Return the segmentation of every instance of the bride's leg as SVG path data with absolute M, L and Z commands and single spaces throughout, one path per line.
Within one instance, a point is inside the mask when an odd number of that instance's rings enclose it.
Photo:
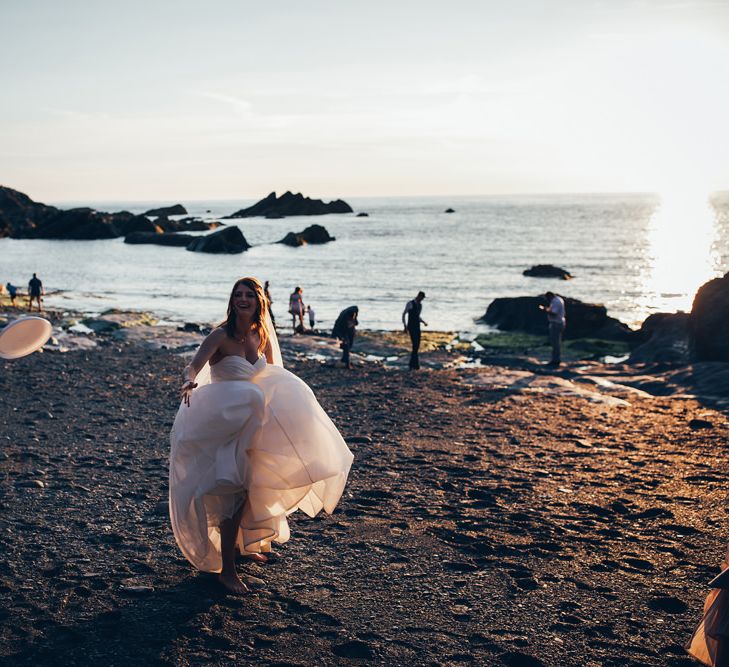
M 242 503 L 241 506 L 232 517 L 221 522 L 220 526 L 221 542 L 222 570 L 218 577 L 223 586 L 231 592 L 237 594 L 242 594 L 248 592 L 248 588 L 242 581 L 238 575 L 235 566 L 235 550 L 236 540 L 245 503 Z

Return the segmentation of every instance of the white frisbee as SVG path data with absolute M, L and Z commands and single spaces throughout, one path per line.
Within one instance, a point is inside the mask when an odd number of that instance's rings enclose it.
M 0 331 L 0 358 L 9 359 L 16 359 L 30 354 L 41 348 L 48 340 L 52 332 L 52 327 L 49 321 L 41 317 L 27 316 L 16 319 Z

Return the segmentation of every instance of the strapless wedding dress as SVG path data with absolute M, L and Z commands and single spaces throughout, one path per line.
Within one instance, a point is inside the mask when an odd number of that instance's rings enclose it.
M 243 357 L 227 356 L 210 368 L 210 382 L 192 391 L 190 406 L 180 405 L 170 436 L 170 515 L 175 538 L 183 554 L 199 570 L 219 573 L 222 567 L 219 526 L 222 520 L 229 518 L 245 503 L 238 538 L 238 547 L 242 553 L 268 552 L 271 542 L 286 542 L 290 535 L 286 516 L 299 509 L 312 518 L 321 510 L 331 514 L 341 497 L 353 458 L 340 434 L 306 383 L 280 366 L 268 365 L 262 356 L 253 364 Z

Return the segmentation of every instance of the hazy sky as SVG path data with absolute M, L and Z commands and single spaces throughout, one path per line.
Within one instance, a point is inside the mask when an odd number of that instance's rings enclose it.
M 306 1 L 288 2 L 127 0 L 123 2 L 0 0 L 0 182 L 40 200 L 257 198 L 273 190 L 293 189 L 317 197 L 338 196 L 606 191 L 729 190 L 729 2 L 590 0 L 510 1 Z

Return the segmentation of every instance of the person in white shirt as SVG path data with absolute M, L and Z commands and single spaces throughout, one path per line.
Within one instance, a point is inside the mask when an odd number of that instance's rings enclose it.
M 565 307 L 564 301 L 562 297 L 550 291 L 545 294 L 545 298 L 547 302 L 547 307 L 539 306 L 546 311 L 548 321 L 549 335 L 549 340 L 552 347 L 552 353 L 550 362 L 547 365 L 551 367 L 558 367 L 561 363 L 561 355 L 562 337 L 566 326 Z

